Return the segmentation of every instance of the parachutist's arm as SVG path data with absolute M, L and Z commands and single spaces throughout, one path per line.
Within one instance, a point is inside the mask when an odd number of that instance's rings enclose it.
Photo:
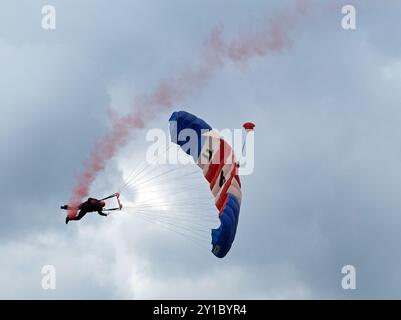
M 114 194 L 109 196 L 102 199 L 100 200 L 105 200 L 115 197 L 117 197 L 117 193 Z
M 99 210 L 98 213 L 98 214 L 102 216 L 106 216 L 108 215 Z

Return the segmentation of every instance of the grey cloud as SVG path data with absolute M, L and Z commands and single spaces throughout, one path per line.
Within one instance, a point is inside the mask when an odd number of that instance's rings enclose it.
M 294 46 L 288 51 L 250 62 L 246 67 L 227 64 L 203 90 L 188 98 L 178 108 L 194 112 L 218 128 L 238 127 L 246 120 L 256 121 L 256 166 L 254 175 L 243 177 L 244 198 L 236 241 L 227 259 L 221 260 L 185 241 L 128 216 L 100 220 L 94 216 L 66 229 L 57 209 L 61 201 L 65 201 L 90 147 L 107 129 L 107 110 L 109 106 L 125 113 L 134 94 L 150 91 L 161 78 L 195 60 L 203 38 L 215 24 L 224 23 L 227 35 L 249 28 L 257 28 L 263 17 L 286 5 L 281 2 L 254 1 L 250 7 L 237 0 L 228 7 L 224 2 L 208 1 L 193 5 L 186 1 L 152 2 L 121 2 L 112 8 L 108 1 L 55 3 L 60 23 L 55 33 L 47 34 L 36 24 L 38 4 L 26 0 L 26 12 L 19 12 L 13 3 L 3 4 L 0 32 L 0 103 L 2 110 L 0 143 L 2 148 L 0 182 L 3 203 L 0 252 L 7 262 L 1 264 L 1 288 L 13 288 L 0 294 L 4 298 L 172 298 L 176 297 L 257 298 L 399 298 L 401 257 L 398 250 L 400 221 L 399 123 L 401 119 L 399 86 L 400 54 L 395 38 L 399 20 L 386 18 L 400 13 L 400 6 L 356 1 L 360 23 L 356 32 L 345 32 L 339 27 L 340 14 L 315 15 L 294 32 Z M 139 160 L 146 147 L 142 132 L 110 165 L 94 186 L 94 192 L 102 194 L 121 182 L 120 163 Z M 53 261 L 58 267 L 60 280 L 57 292 L 43 292 L 39 286 L 40 266 Z M 341 266 L 352 263 L 357 269 L 357 291 L 348 292 L 341 289 Z M 165 128 L 169 112 L 165 111 L 150 126 Z

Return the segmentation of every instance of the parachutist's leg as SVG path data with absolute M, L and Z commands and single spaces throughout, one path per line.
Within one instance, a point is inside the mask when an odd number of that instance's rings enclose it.
M 67 215 L 65 222 L 67 225 L 69 221 L 75 220 L 79 220 L 84 216 L 85 216 L 87 212 L 83 210 L 81 210 L 78 214 L 77 216 L 73 217 L 72 218 Z M 66 210 L 68 209 L 72 209 L 70 207 L 66 206 Z
M 87 213 L 87 212 L 83 210 L 82 209 L 74 219 L 69 219 L 72 220 L 79 220 L 84 217 Z
M 83 210 L 81 210 L 77 216 L 72 218 L 71 219 L 68 215 L 66 218 L 66 223 L 67 225 L 69 221 L 75 220 L 79 220 L 86 215 L 87 212 Z

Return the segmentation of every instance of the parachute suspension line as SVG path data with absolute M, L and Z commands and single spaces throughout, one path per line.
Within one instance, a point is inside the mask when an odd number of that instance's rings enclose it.
M 141 181 L 142 183 L 144 178 L 147 178 L 147 174 L 150 172 L 146 172 L 146 174 L 138 175 L 133 179 L 130 180 L 127 184 L 127 186 L 133 185 L 137 185 L 141 183 Z M 167 171 L 168 172 L 164 171 L 163 173 L 168 174 L 166 173 L 172 172 L 176 170 L 184 170 L 182 169 L 187 167 L 177 166 L 179 167 L 174 167 L 174 168 Z M 159 166 L 154 166 L 153 168 L 156 167 L 156 170 L 161 167 Z M 152 169 L 151 165 L 148 165 L 148 169 Z
M 157 220 L 153 217 L 149 216 L 145 213 L 138 213 L 137 216 L 146 218 L 158 224 L 165 225 L 173 229 L 178 230 L 184 234 L 193 238 L 195 238 L 199 240 L 203 240 L 211 235 L 210 234 L 210 233 L 203 230 L 200 231 L 195 229 L 193 226 L 185 225 L 181 225 L 174 223 L 170 221 Z
M 169 201 L 164 200 L 157 196 L 160 190 L 151 190 L 150 193 L 154 193 L 156 196 L 138 202 L 130 207 L 124 207 L 129 210 L 138 215 L 144 215 L 148 218 L 181 230 L 188 230 L 188 232 L 198 232 L 205 240 L 210 239 L 210 231 L 212 227 L 218 227 L 218 219 L 215 206 L 207 184 L 203 183 L 182 185 L 171 187 L 171 176 L 167 181 L 164 177 L 174 172 L 183 171 L 189 167 L 173 168 L 163 172 L 157 172 L 149 177 L 138 179 L 134 186 L 140 189 L 141 193 L 147 193 L 146 188 L 154 188 L 158 186 L 168 186 L 163 189 L 168 192 L 174 191 L 173 198 L 176 200 L 171 200 L 171 196 L 168 197 Z M 201 175 L 201 171 L 197 170 L 191 170 L 183 174 L 179 173 L 178 179 L 173 178 L 175 182 L 178 180 L 184 181 L 183 177 L 189 177 L 195 174 Z M 199 190 L 199 187 L 204 188 L 207 197 L 201 197 L 197 194 L 188 196 L 188 189 Z M 196 208 L 193 207 L 196 203 Z
M 190 233 L 184 232 L 181 230 L 162 222 L 156 221 L 146 215 L 136 215 L 136 217 L 138 217 L 153 224 L 163 227 L 174 232 L 192 240 L 196 242 L 202 240 L 202 239 L 195 235 Z
M 188 185 L 178 186 L 173 186 L 170 188 L 166 188 L 162 185 L 159 185 L 163 188 L 152 189 L 151 187 L 144 187 L 139 190 L 142 194 L 147 195 L 155 197 L 154 199 L 158 199 L 161 197 L 157 195 L 164 194 L 174 194 L 174 196 L 181 195 L 185 195 L 189 192 L 191 191 L 192 192 L 201 190 L 205 187 L 204 184 L 198 184 L 194 185 L 186 184 Z M 213 201 L 213 198 L 210 196 L 203 196 L 202 199 Z M 191 197 L 186 197 L 186 199 L 193 199 L 192 195 Z M 205 192 L 207 192 L 210 190 L 205 188 Z M 150 201 L 152 200 L 147 200 Z
M 182 202 L 177 204 L 176 206 L 174 202 L 167 203 L 160 202 L 155 204 L 149 203 L 134 204 L 133 206 L 127 206 L 123 208 L 128 209 L 144 209 L 148 208 L 151 209 L 155 209 L 167 212 L 173 210 L 179 209 L 184 212 L 188 215 L 193 215 L 201 211 L 211 210 L 216 211 L 216 207 L 211 205 L 207 203 L 203 203 L 203 204 L 194 208 L 194 205 L 192 203 Z M 213 217 L 218 215 L 212 215 Z
M 144 164 L 145 160 L 143 160 L 137 164 L 130 172 L 126 179 L 125 180 L 124 178 L 125 182 L 119 189 L 120 194 L 125 188 L 127 186 L 128 180 L 129 182 L 131 178 L 138 169 L 138 168 Z
M 148 212 L 149 214 L 166 218 L 174 219 L 174 221 L 179 222 L 183 221 L 194 222 L 197 220 L 201 222 L 210 227 L 212 223 L 216 222 L 217 224 L 217 220 L 212 217 L 204 217 L 202 216 L 206 213 L 203 211 L 198 211 L 197 213 L 187 214 L 186 215 L 186 210 L 179 209 L 175 209 L 171 213 L 167 214 L 160 212 L 155 211 L 156 207 L 155 209 L 149 208 L 132 208 L 132 210 L 129 210 L 134 214 L 137 212 Z M 161 211 L 163 210 L 158 209 Z
M 189 173 L 184 175 L 184 177 L 170 177 L 167 179 L 162 178 L 163 174 L 159 174 L 158 173 L 159 177 L 151 177 L 139 184 L 131 186 L 136 189 L 141 194 L 145 195 L 149 195 L 153 194 L 159 198 L 160 194 L 164 194 L 170 198 L 175 197 L 179 194 L 187 192 L 191 190 L 195 190 L 209 192 L 207 185 L 199 183 L 194 185 L 189 183 L 191 181 L 186 179 L 196 173 Z M 204 199 L 212 199 L 208 192 L 208 197 Z M 172 184 L 172 180 L 173 181 L 177 182 Z M 192 199 L 195 197 L 191 196 L 190 198 Z M 194 193 L 198 195 L 200 193 Z
M 195 197 L 191 198 L 181 199 L 169 202 L 163 201 L 159 201 L 161 200 L 157 197 L 153 198 L 152 198 L 141 201 L 138 201 L 135 205 L 136 207 L 141 206 L 148 205 L 152 206 L 153 205 L 162 205 L 166 207 L 170 204 L 184 204 L 189 205 L 193 207 L 193 201 L 196 201 L 197 205 L 205 205 L 209 207 L 214 207 L 214 205 L 211 205 L 211 201 L 207 198 Z
M 150 167 L 152 164 L 146 162 L 145 158 L 144 160 L 142 160 L 138 166 L 133 170 L 131 172 L 125 181 L 126 181 L 122 187 L 121 186 L 120 191 L 123 191 L 131 182 L 131 181 L 135 180 L 138 176 L 140 174 Z M 165 155 L 170 149 L 173 145 L 171 142 L 168 147 L 159 155 L 159 157 Z M 142 167 L 144 168 L 140 170 L 136 170 L 140 167 Z
M 144 182 L 142 181 L 141 183 L 141 181 L 144 177 L 141 177 L 136 180 L 130 182 L 129 186 L 134 185 L 137 187 L 141 185 Z M 163 176 L 178 169 L 177 167 L 166 172 L 164 172 L 151 178 L 150 178 L 151 181 L 152 180 L 159 177 Z M 147 177 L 145 174 L 145 179 Z M 145 180 L 146 183 L 149 179 L 148 180 Z
M 177 205 L 173 202 L 169 202 L 171 203 L 167 203 L 151 204 L 152 203 L 140 205 L 136 205 L 132 208 L 159 208 L 162 210 L 168 206 L 172 206 L 171 210 L 175 208 L 190 208 L 191 206 L 186 203 L 178 204 Z M 207 209 L 211 207 L 207 204 L 205 203 L 198 206 L 197 205 L 198 209 Z
M 152 164 L 148 164 L 144 163 L 146 164 L 141 168 L 137 170 L 135 174 L 130 174 L 129 178 L 121 189 L 122 192 L 125 188 L 135 185 L 133 186 L 137 187 L 140 185 L 144 184 L 149 181 L 168 174 L 171 172 L 185 169 L 189 167 L 194 168 L 193 163 L 188 166 L 182 167 L 180 166 L 162 173 L 162 174 L 148 178 L 149 173 L 154 171 L 152 167 Z M 174 144 L 172 143 L 171 143 L 166 150 L 163 151 L 159 156 L 165 155 L 164 154 L 168 151 L 169 151 Z M 199 173 L 198 172 L 198 171 L 195 172 L 191 172 L 187 175 L 195 174 Z M 196 169 L 198 169 L 197 166 Z
M 205 239 L 195 236 L 192 232 L 188 233 L 189 232 L 183 232 L 180 230 L 160 222 L 154 220 L 145 215 L 134 215 L 152 224 L 159 226 L 177 234 L 184 237 L 184 238 L 188 239 L 202 249 L 207 249 L 211 247 L 205 245 Z
M 188 220 L 202 219 L 210 224 L 204 224 L 206 233 L 210 238 L 210 233 L 211 223 L 218 220 L 214 203 L 208 184 L 202 183 L 193 184 L 193 176 L 198 175 L 204 179 L 198 167 L 191 164 L 186 166 L 173 167 L 169 166 L 158 167 L 154 170 L 152 175 L 144 174 L 138 175 L 127 184 L 127 187 L 131 186 L 137 188 L 140 194 L 152 194 L 155 196 L 141 200 L 129 207 L 125 206 L 125 209 L 131 209 L 135 212 L 148 213 L 154 217 L 158 217 L 171 220 L 171 217 Z M 197 191 L 203 189 L 206 195 L 202 197 L 202 193 L 196 192 L 188 193 L 188 191 Z M 167 193 L 167 200 L 162 198 L 166 194 L 159 195 L 162 191 Z M 159 209 L 157 216 L 150 211 L 155 209 Z M 198 210 L 193 210 L 195 205 Z M 169 212 L 175 212 L 174 216 Z M 158 170 L 162 168 L 162 171 Z
M 120 192 L 124 190 L 131 179 L 132 179 L 137 175 L 138 175 L 141 170 L 146 167 L 147 163 L 145 158 L 138 163 L 130 173 L 125 180 L 125 183 L 121 186 L 120 191 Z
M 216 209 L 214 202 L 200 200 L 196 199 L 185 200 L 167 201 L 162 200 L 160 201 L 144 201 L 136 203 L 130 206 L 126 206 L 125 208 L 159 208 L 162 210 L 171 210 L 177 208 L 184 209 L 188 208 L 188 214 L 195 212 L 199 210 L 211 210 L 213 213 Z M 194 203 L 196 203 L 196 208 L 194 208 Z
M 147 184 L 155 179 L 159 178 L 164 177 L 169 174 L 176 171 L 182 169 L 178 167 L 159 174 L 148 179 L 144 181 L 140 181 L 133 185 L 136 187 L 141 187 Z M 184 178 L 185 177 L 191 176 L 195 174 L 200 174 L 197 172 L 192 172 L 181 176 L 180 179 Z M 172 181 L 168 180 L 163 181 L 163 180 L 159 182 L 168 183 L 166 182 L 172 183 L 170 182 Z M 153 187 L 157 186 L 157 184 L 152 184 Z
M 141 164 L 142 165 L 138 166 L 138 170 L 133 174 L 131 176 L 129 179 L 127 179 L 124 185 L 120 190 L 120 192 L 124 191 L 124 189 L 128 187 L 132 181 L 138 177 L 138 175 L 142 174 L 147 168 L 148 168 L 145 160 L 142 160 Z
M 210 193 L 209 185 L 203 181 L 204 179 L 202 172 L 197 165 L 191 162 L 185 166 L 158 165 L 142 161 L 130 173 L 126 179 L 124 185 L 120 188 L 120 192 L 125 194 L 130 188 L 134 188 L 138 191 L 139 195 L 149 195 L 151 196 L 140 197 L 129 206 L 124 207 L 124 212 L 131 213 L 145 221 L 158 225 L 190 240 L 203 249 L 210 249 L 210 233 L 212 228 L 217 228 L 220 224 L 216 210 L 213 197 Z M 161 157 L 171 149 L 176 144 L 172 143 L 158 156 Z M 193 178 L 196 174 L 202 179 L 202 183 L 195 183 Z
M 148 212 L 137 212 L 136 211 L 135 216 L 143 216 L 148 218 L 155 222 L 166 224 L 170 226 L 171 227 L 178 229 L 182 231 L 186 231 L 190 232 L 191 235 L 195 235 L 201 238 L 208 238 L 210 235 L 210 230 L 207 226 L 200 224 L 193 224 L 188 222 L 186 223 L 177 223 L 175 220 L 171 219 L 164 219 L 160 217 L 154 216 L 156 215 L 151 215 L 150 216 Z
M 164 214 L 151 213 L 147 210 L 135 210 L 137 211 L 133 214 L 142 213 L 146 214 L 149 216 L 166 221 L 170 221 L 170 222 L 175 224 L 176 225 L 180 225 L 195 226 L 193 225 L 200 227 L 202 232 L 207 232 L 209 235 L 210 231 L 209 224 L 204 223 L 204 221 L 200 221 L 201 217 L 199 216 L 194 218 L 190 217 L 182 218 L 182 214 L 181 213 L 177 214 L 173 214 L 166 216 L 162 215 Z M 178 221 L 177 218 L 177 217 L 181 218 Z
M 165 200 L 152 197 L 152 198 L 137 202 L 130 206 L 126 206 L 125 209 L 130 209 L 134 212 L 138 210 L 148 211 L 150 215 L 154 211 L 165 217 L 172 216 L 177 216 L 178 219 L 200 219 L 208 223 L 211 228 L 211 222 L 217 222 L 218 218 L 214 202 L 207 198 L 198 197 L 179 197 L 173 200 L 170 198 Z
M 205 226 L 198 224 L 198 228 L 194 228 L 193 224 L 183 223 L 177 223 L 172 220 L 167 219 L 163 219 L 162 217 L 151 216 L 158 219 L 154 219 L 162 223 L 165 223 L 170 225 L 171 226 L 179 227 L 181 229 L 189 231 L 193 233 L 196 232 L 200 235 L 204 235 L 208 236 L 210 232 L 206 228 Z M 136 214 L 144 214 L 149 217 L 148 213 L 144 212 L 139 212 Z
M 150 188 L 146 189 L 146 186 L 145 188 L 141 188 L 141 192 L 147 193 L 149 194 L 153 193 L 157 193 L 171 191 L 178 192 L 182 191 L 195 190 L 199 190 L 199 188 L 205 187 L 205 183 L 200 183 L 196 184 L 189 184 L 185 187 L 184 188 L 181 184 L 180 186 L 163 189 L 153 190 Z
M 131 209 L 134 211 L 142 210 L 145 214 L 147 212 L 153 216 L 156 215 L 150 211 L 159 209 L 158 213 L 160 217 L 165 219 L 173 216 L 170 212 L 175 212 L 175 217 L 187 220 L 190 219 L 201 219 L 210 223 L 217 220 L 217 218 L 214 219 L 206 213 L 214 214 L 216 210 L 214 203 L 208 189 L 207 184 L 199 183 L 194 186 L 188 183 L 177 186 L 171 187 L 171 176 L 167 181 L 164 177 L 174 172 L 184 171 L 182 167 L 170 169 L 164 172 L 157 172 L 153 176 L 147 177 L 143 177 L 134 185 L 141 193 L 145 193 L 155 194 L 151 198 L 140 200 L 131 206 L 125 206 L 125 209 Z M 168 202 L 159 196 L 161 190 L 146 190 L 146 188 L 153 188 L 164 185 L 165 186 L 162 190 L 168 192 Z M 198 173 L 200 176 L 200 171 L 195 171 L 191 170 L 184 174 L 180 173 L 178 179 L 174 177 L 173 181 L 185 180 L 181 176 L 188 177 Z M 198 193 L 191 193 L 190 196 L 187 196 L 189 190 L 199 190 L 200 187 L 204 187 L 205 195 L 207 191 L 207 197 L 200 197 Z M 210 227 L 205 228 L 208 235 L 210 235 Z M 196 203 L 197 210 L 194 210 L 194 203 Z M 175 193 L 171 194 L 172 190 Z

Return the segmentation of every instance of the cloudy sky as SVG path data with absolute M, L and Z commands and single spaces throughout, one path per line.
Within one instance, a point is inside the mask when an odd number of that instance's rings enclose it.
M 330 6 L 323 6 L 323 1 L 312 1 L 312 8 L 291 33 L 291 48 L 253 59 L 245 65 L 229 63 L 215 73 L 207 84 L 155 118 L 147 127 L 166 129 L 171 110 L 185 109 L 202 117 L 217 128 L 239 128 L 244 121 L 254 121 L 257 125 L 254 174 L 243 178 L 243 201 L 237 238 L 228 256 L 221 260 L 182 237 L 131 215 L 114 215 L 106 218 L 90 215 L 80 222 L 66 225 L 58 207 L 68 200 L 77 177 L 94 144 L 110 129 L 109 110 L 123 114 L 135 108 L 134 97 L 152 90 L 163 78 L 191 66 L 198 58 L 204 39 L 215 26 L 223 26 L 227 37 L 256 30 L 279 11 L 291 10 L 294 1 L 139 0 L 91 0 L 79 1 L 3 0 L 0 5 L 0 190 L 2 206 L 0 228 L 0 298 L 70 299 L 227 298 L 285 299 L 290 298 L 401 298 L 401 129 L 401 82 L 400 3 L 396 1 L 332 1 Z M 136 163 L 144 159 L 147 145 L 144 130 L 135 134 L 111 161 L 92 187 L 94 195 L 106 195 L 113 192 Z M 345 31 L 341 26 L 341 6 L 352 3 L 357 9 L 357 31 Z M 56 7 L 56 30 L 46 31 L 41 27 L 42 7 L 47 4 Z M 344 290 L 341 285 L 343 265 L 353 265 L 356 269 L 356 290 Z M 54 265 L 57 277 L 56 290 L 42 290 L 43 265 Z

